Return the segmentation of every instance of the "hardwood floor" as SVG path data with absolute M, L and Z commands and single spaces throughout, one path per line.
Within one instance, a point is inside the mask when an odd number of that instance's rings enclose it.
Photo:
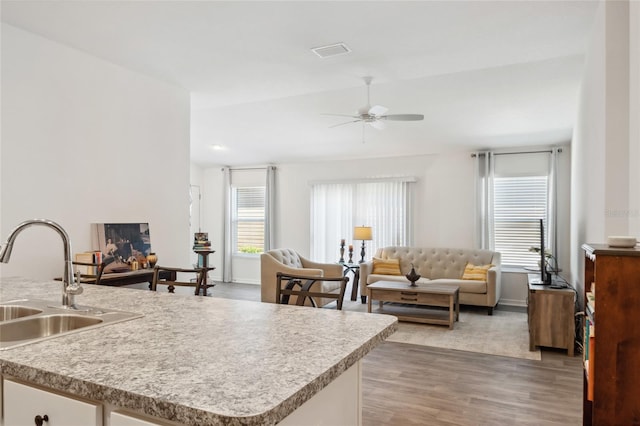
M 542 350 L 542 362 L 391 342 L 385 342 L 368 354 L 363 361 L 363 426 L 399 425 L 432 425 L 436 426 L 467 425 L 580 425 L 582 421 L 582 372 L 580 355 L 568 357 L 565 350 Z M 215 286 L 211 292 L 214 297 L 260 301 L 260 287 L 256 285 L 223 283 Z M 358 302 L 345 301 L 345 309 L 366 311 L 366 306 Z
M 566 351 L 543 351 L 542 361 L 535 361 L 389 342 L 385 342 L 365 357 L 363 363 L 363 425 L 570 425 L 580 425 L 582 416 L 582 382 L 580 357 L 567 357 Z

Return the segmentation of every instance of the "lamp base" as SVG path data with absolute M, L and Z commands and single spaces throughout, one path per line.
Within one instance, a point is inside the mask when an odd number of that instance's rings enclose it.
M 364 255 L 365 257 L 365 242 L 366 241 L 362 240 L 361 253 L 361 260 L 360 258 L 359 263 L 361 263 L 365 262 Z

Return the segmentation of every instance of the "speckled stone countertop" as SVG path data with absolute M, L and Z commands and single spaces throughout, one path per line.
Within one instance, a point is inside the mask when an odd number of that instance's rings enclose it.
M 144 317 L 0 351 L 0 372 L 29 382 L 158 417 L 186 424 L 264 425 L 279 422 L 354 364 L 397 329 L 397 320 L 393 316 L 291 306 L 208 297 L 186 296 L 132 289 L 84 285 L 84 293 L 76 297 L 77 304 L 140 313 Z M 1 278 L 0 283 L 0 302 L 20 298 L 42 299 L 61 303 L 61 282 L 39 282 L 18 278 Z

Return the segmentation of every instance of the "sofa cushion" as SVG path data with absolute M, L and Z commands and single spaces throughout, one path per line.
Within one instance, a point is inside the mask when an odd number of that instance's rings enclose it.
M 458 286 L 460 293 L 466 293 L 487 294 L 487 282 L 485 281 L 470 280 L 454 279 L 448 279 L 445 278 L 441 279 L 430 280 L 429 284 L 433 285 Z
M 402 275 L 400 268 L 400 263 L 399 259 L 382 259 L 373 257 L 373 268 L 372 273 L 374 274 L 395 275 L 393 276 Z
M 408 285 L 411 283 L 402 275 L 393 275 L 373 274 L 369 274 L 367 278 L 367 284 L 371 284 L 375 282 L 381 281 L 404 282 Z M 427 283 L 432 281 L 425 277 L 421 277 L 416 283 Z
M 468 262 L 463 273 L 462 280 L 472 280 L 487 281 L 487 270 L 494 266 L 493 264 L 481 265 L 477 266 L 469 262 Z
M 440 286 L 458 286 L 461 293 L 468 293 L 485 294 L 487 291 L 487 283 L 484 281 L 466 280 L 458 279 L 444 279 L 446 278 L 432 280 L 422 277 L 415 283 Z M 367 284 L 370 284 L 381 281 L 404 282 L 409 286 L 409 281 L 403 276 L 398 276 L 375 274 L 370 274 L 367 278 Z

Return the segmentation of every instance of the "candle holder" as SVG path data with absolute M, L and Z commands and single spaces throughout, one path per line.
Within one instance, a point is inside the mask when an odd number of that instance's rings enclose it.
M 348 254 L 349 252 L 349 258 L 348 263 L 351 264 L 353 263 L 353 246 L 351 245 L 349 245 L 349 249 Z
M 340 243 L 340 256 L 339 263 L 344 263 L 344 254 L 345 248 L 344 250 L 345 244 L 345 239 L 342 239 Z

